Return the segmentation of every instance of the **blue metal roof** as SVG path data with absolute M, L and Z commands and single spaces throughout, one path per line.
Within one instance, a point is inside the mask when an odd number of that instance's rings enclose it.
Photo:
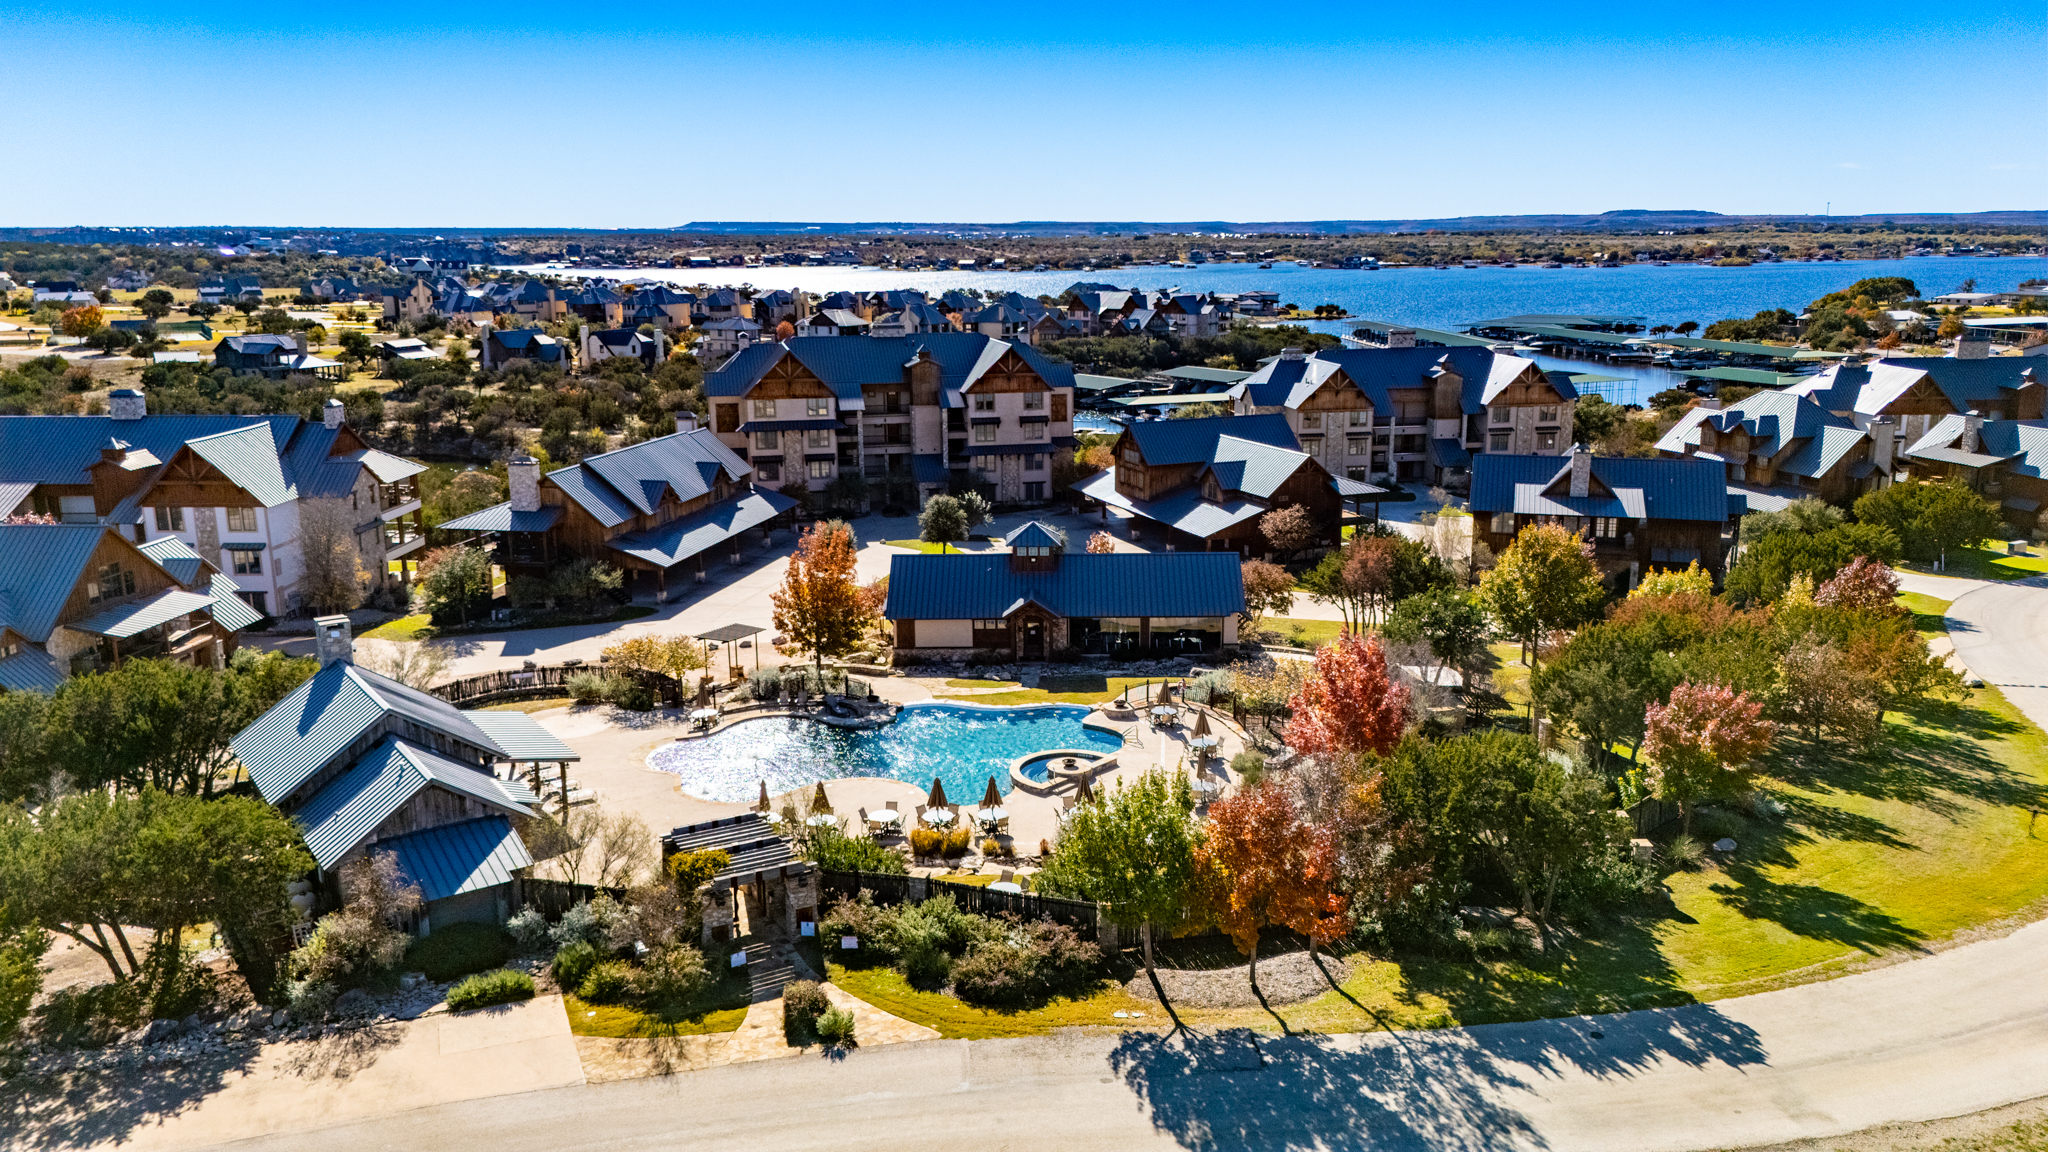
M 32 643 L 46 642 L 91 556 L 108 530 L 100 525 L 44 524 L 0 525 L 0 626 L 8 627 Z
M 1523 490 L 1533 486 L 1536 494 L 1543 495 L 1544 514 L 1617 516 L 1623 515 L 1662 520 L 1724 521 L 1729 513 L 1724 465 L 1714 460 L 1594 457 L 1591 474 L 1599 483 L 1588 498 L 1568 497 L 1570 456 L 1482 454 L 1473 458 L 1470 509 L 1476 514 L 1519 511 L 1518 504 L 1534 507 Z M 1597 489 L 1601 484 L 1614 494 L 1611 498 Z M 1609 501 L 1620 501 L 1615 510 L 1606 510 Z
M 913 475 L 919 484 L 943 484 L 948 483 L 951 471 L 941 454 L 914 454 L 911 462 Z
M 760 343 L 742 350 L 706 378 L 707 396 L 743 396 L 786 356 L 793 357 L 842 399 L 855 400 L 862 396 L 862 384 L 903 383 L 907 365 L 922 352 L 940 367 L 942 388 L 959 389 L 968 386 L 1006 353 L 1014 352 L 1053 389 L 1073 386 L 1073 367 L 1051 361 L 1029 345 L 977 333 L 936 332 L 897 337 L 847 336 L 798 336 L 779 342 Z
M 297 415 L 225 416 L 152 415 L 132 420 L 116 420 L 108 416 L 0 416 L 0 480 L 81 486 L 92 482 L 86 469 L 100 461 L 100 449 L 113 437 L 164 460 L 169 460 L 188 440 L 255 425 L 270 426 L 274 443 L 287 443 L 293 430 L 303 423 Z
M 0 660 L 0 689 L 12 691 L 34 691 L 53 693 L 61 684 L 64 677 L 55 660 L 42 650 L 24 646 L 16 655 Z
M 510 502 L 505 502 L 437 525 L 441 529 L 464 531 L 495 532 L 509 531 L 530 532 L 545 531 L 555 525 L 565 514 L 561 505 L 544 505 L 536 511 L 513 511 Z
M 1270 511 L 1265 505 L 1244 498 L 1215 503 L 1203 499 L 1198 488 L 1188 488 L 1159 500 L 1147 501 L 1127 497 L 1116 490 L 1113 471 L 1105 470 L 1074 486 L 1075 490 L 1132 514 L 1205 539 Z
M 1228 435 L 1218 438 L 1211 454 L 1209 471 L 1213 472 L 1222 488 L 1230 492 L 1242 492 L 1260 498 L 1269 498 L 1310 459 L 1306 454 L 1287 448 Z
M 203 563 L 203 559 L 177 536 L 164 536 L 138 544 L 138 548 L 147 555 L 181 584 L 189 587 L 196 585 Z
M 621 535 L 608 542 L 608 547 L 666 568 L 698 554 L 747 530 L 766 523 L 796 504 L 795 499 L 764 489 L 755 489 L 735 500 L 726 501 L 652 529 Z
M 1051 569 L 1012 572 L 1007 553 L 899 555 L 892 557 L 885 617 L 889 619 L 968 619 L 1001 617 L 1021 600 L 1031 600 L 1064 617 L 1219 617 L 1244 611 L 1241 559 L 1236 553 L 1066 553 Z
M 1205 462 L 1214 459 L 1219 439 L 1225 436 L 1298 452 L 1299 444 L 1285 417 L 1279 414 L 1267 414 L 1153 421 L 1132 424 L 1127 433 L 1137 441 L 1148 465 Z
M 67 627 L 90 634 L 119 638 L 130 637 L 151 628 L 196 612 L 212 610 L 213 602 L 210 596 L 178 589 L 169 589 L 147 598 L 118 606 L 71 623 Z
M 501 760 L 506 758 L 503 750 L 462 712 L 447 702 L 346 662 L 336 662 L 322 669 L 236 735 L 229 743 L 266 801 L 282 802 L 387 714 L 392 712 Z
M 382 823 L 423 789 L 434 785 L 521 817 L 533 814 L 506 792 L 500 782 L 485 769 L 455 761 L 396 737 L 387 736 L 291 814 L 300 825 L 307 848 L 322 868 L 330 867 L 363 841 Z
M 510 882 L 515 870 L 530 867 L 534 863 L 519 835 L 505 816 L 491 816 L 423 830 L 378 842 L 377 850 L 394 852 L 401 872 L 419 884 L 424 900 L 433 901 Z
M 1037 521 L 1029 521 L 1004 536 L 1002 541 L 1013 549 L 1021 547 L 1054 548 L 1065 548 L 1064 534 Z

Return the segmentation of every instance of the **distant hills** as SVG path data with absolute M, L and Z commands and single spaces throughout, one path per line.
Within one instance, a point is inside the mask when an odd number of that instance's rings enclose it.
M 1877 225 L 1890 224 L 2048 226 L 2048 211 L 2017 210 L 1964 213 L 1898 213 L 1852 216 L 1770 215 L 1732 215 L 1707 211 L 1629 209 L 1590 214 L 1509 215 L 1438 218 L 1242 222 L 1236 221 L 1022 221 L 1006 223 L 721 221 L 696 221 L 671 229 L 680 233 L 731 235 L 773 235 L 813 233 L 821 235 L 1016 235 L 1046 237 L 1157 233 L 1204 233 L 1348 235 L 1440 231 L 1451 232 L 1518 231 L 1622 232 L 1731 227 L 1749 224 Z

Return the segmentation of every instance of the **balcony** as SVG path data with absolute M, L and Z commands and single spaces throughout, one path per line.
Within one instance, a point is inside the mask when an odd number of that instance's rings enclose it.
M 426 537 L 424 532 L 417 523 L 399 520 L 386 524 L 384 529 L 386 558 L 394 558 L 412 552 L 424 544 Z
M 416 484 L 410 478 L 380 486 L 380 511 L 392 511 L 404 505 L 419 502 L 420 496 Z

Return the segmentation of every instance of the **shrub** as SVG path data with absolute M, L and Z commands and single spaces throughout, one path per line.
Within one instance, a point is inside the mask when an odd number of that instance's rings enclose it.
M 142 996 L 137 981 L 91 985 L 75 985 L 52 992 L 46 1002 L 33 1011 L 39 1019 L 39 1032 L 43 1039 L 68 1045 L 99 1046 L 108 1043 L 144 1020 Z
M 926 940 L 919 940 L 900 951 L 902 972 L 910 984 L 917 988 L 930 990 L 941 987 L 947 982 L 952 964 L 952 958 L 934 943 Z
M 553 928 L 551 935 L 557 947 L 561 948 L 580 941 L 604 947 L 624 909 L 604 894 L 600 894 L 597 900 L 578 904 L 570 909 Z
M 1026 1004 L 1038 998 L 1040 992 L 1035 959 L 1028 950 L 1006 941 L 983 944 L 971 952 L 953 967 L 954 990 L 961 999 L 971 1003 L 995 1006 L 1016 1006 Z
M 1257 784 L 1265 775 L 1267 757 L 1261 752 L 1246 750 L 1236 754 L 1230 761 L 1230 770 L 1239 777 L 1241 785 L 1248 787 Z
M 1054 647 L 1048 654 L 1048 658 L 1051 662 L 1059 664 L 1075 664 L 1081 662 L 1083 655 L 1081 649 L 1068 645 Z
M 977 650 L 968 656 L 966 663 L 968 667 L 980 668 L 1005 665 L 1009 663 L 1010 659 L 1007 654 L 992 650 Z
M 778 698 L 781 690 L 781 670 L 777 667 L 768 667 L 755 670 L 748 678 L 748 693 L 751 698 L 762 701 L 772 701 Z
M 820 1041 L 826 1044 L 839 1047 L 856 1047 L 855 1030 L 855 1019 L 850 1011 L 832 1007 L 817 1017 L 813 1028 Z
M 954 991 L 965 1001 L 993 1006 L 1018 1006 L 1038 1002 L 1054 995 L 1079 995 L 1098 980 L 1102 956 L 1098 946 L 1082 939 L 1071 927 L 1048 920 L 1023 922 L 1010 918 L 1003 936 L 976 946 L 951 969 Z
M 982 856 L 987 857 L 995 857 L 1003 854 L 1003 846 L 997 838 L 990 837 L 983 840 L 979 849 Z
M 607 693 L 609 699 L 618 707 L 630 711 L 647 712 L 655 708 L 655 698 L 650 688 L 635 680 L 623 677 L 610 680 Z
M 786 985 L 783 992 L 785 1035 L 793 1041 L 800 1040 L 811 1032 L 818 1017 L 831 1009 L 830 1000 L 816 982 L 798 980 Z
M 574 674 L 568 679 L 567 690 L 577 704 L 593 704 L 603 701 L 608 694 L 608 680 L 594 672 L 582 671 Z
M 1701 841 L 1687 834 L 1682 834 L 1673 838 L 1666 847 L 1663 853 L 1664 858 L 1671 867 L 1680 870 L 1690 870 L 1700 866 L 1705 856 L 1705 850 Z
M 1214 705 L 1226 704 L 1230 699 L 1232 674 L 1226 671 L 1218 670 L 1203 673 L 1188 684 L 1184 694 L 1185 698 L 1191 702 Z
M 804 857 L 815 862 L 823 869 L 838 871 L 860 871 L 889 874 L 905 874 L 908 867 L 898 853 L 866 837 L 850 837 L 835 827 L 817 829 L 806 837 L 803 852 Z
M 907 653 L 896 655 L 893 660 L 893 665 L 897 667 L 920 667 L 927 663 L 926 658 L 920 655 Z
M 919 827 L 911 830 L 909 838 L 913 856 L 920 858 L 927 858 L 939 855 L 945 841 L 945 834 L 933 829 Z
M 634 974 L 633 987 L 638 994 L 658 1004 L 681 1005 L 693 1000 L 712 983 L 711 974 L 702 953 L 696 948 L 681 944 L 674 944 L 652 951 L 644 960 L 641 968 Z
M 558 986 L 566 990 L 579 989 L 587 975 L 599 962 L 601 957 L 595 946 L 585 941 L 576 941 L 558 950 L 551 963 L 551 972 Z
M 1468 944 L 1475 958 L 1507 957 L 1517 954 L 1526 942 L 1521 934 L 1509 928 L 1490 925 L 1472 929 L 1468 938 Z
M 539 908 L 529 907 L 514 915 L 505 926 L 523 954 L 538 954 L 549 946 L 551 926 Z
M 947 860 L 955 860 L 967 854 L 972 836 L 972 828 L 964 822 L 945 833 L 939 854 Z
M 488 1006 L 533 998 L 536 988 L 531 977 L 522 972 L 500 969 L 468 977 L 449 991 L 447 1001 L 451 1011 L 465 1011 Z
M 335 984 L 314 980 L 297 980 L 289 983 L 287 993 L 287 1006 L 292 1017 L 302 1022 L 315 1022 L 326 1019 L 340 993 Z
M 967 912 L 958 905 L 950 895 L 940 895 L 915 906 L 898 908 L 885 930 L 899 954 L 905 955 L 921 945 L 929 945 L 948 955 L 959 955 L 974 943 L 995 935 L 996 927 L 992 922 Z
M 826 913 L 818 928 L 820 939 L 834 940 L 844 936 L 855 936 L 860 946 L 852 956 L 864 962 L 893 960 L 895 910 L 874 905 L 870 892 L 862 891 L 856 899 L 840 898 Z M 849 958 L 846 953 L 840 952 L 841 958 Z
M 604 961 L 591 967 L 577 986 L 576 993 L 582 999 L 595 1004 L 607 1004 L 617 1002 L 631 990 L 634 974 L 630 966 L 620 961 Z
M 440 928 L 417 940 L 406 950 L 405 963 L 410 969 L 422 972 L 437 982 L 449 981 L 458 977 L 502 967 L 511 954 L 514 939 L 509 933 L 494 925 L 464 921 Z

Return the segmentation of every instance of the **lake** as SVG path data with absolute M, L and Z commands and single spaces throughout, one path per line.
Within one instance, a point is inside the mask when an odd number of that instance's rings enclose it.
M 1056 294 L 1079 280 L 1130 288 L 1208 292 L 1279 291 L 1287 305 L 1337 304 L 1351 313 L 1351 320 L 1306 323 L 1310 329 L 1347 335 L 1357 319 L 1371 319 L 1455 331 L 1476 320 L 1524 313 L 1642 315 L 1646 326 L 1750 316 L 1769 307 L 1801 311 L 1812 300 L 1869 276 L 1906 276 L 1929 296 L 1960 290 L 1965 279 L 1974 279 L 1978 291 L 2008 291 L 2026 279 L 2048 279 L 2048 257 L 1921 257 L 1895 260 L 1760 264 L 1744 268 L 1632 264 L 1616 268 L 1464 267 L 1362 271 L 1305 268 L 1286 262 L 1264 270 L 1253 264 L 1214 264 L 1189 267 L 1133 266 L 1110 272 L 910 272 L 868 267 L 790 267 L 694 269 L 549 269 L 536 265 L 508 269 L 517 272 L 614 279 L 646 278 L 679 284 L 750 285 L 756 289 L 799 288 L 815 293 L 915 288 L 933 295 L 961 287 L 1029 295 Z M 1544 366 L 1628 378 L 1630 384 L 1604 390 L 1616 403 L 1638 402 L 1676 379 L 1666 370 L 1539 357 Z

